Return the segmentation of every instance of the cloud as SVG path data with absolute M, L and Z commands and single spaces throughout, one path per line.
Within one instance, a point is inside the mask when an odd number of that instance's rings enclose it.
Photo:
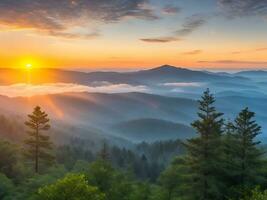
M 144 42 L 155 43 L 164 43 L 182 40 L 182 37 L 188 36 L 189 35 L 204 25 L 209 17 L 205 15 L 199 14 L 195 14 L 191 16 L 186 18 L 181 28 L 177 30 L 173 33 L 168 36 L 157 37 L 151 38 L 145 38 L 139 39 Z
M 196 55 L 201 53 L 204 51 L 197 49 L 199 50 L 194 50 L 181 53 L 184 55 Z
M 196 14 L 189 17 L 187 17 L 183 25 L 182 24 L 182 28 L 176 31 L 176 34 L 180 36 L 186 36 L 190 34 L 202 26 L 206 23 L 207 16 L 200 14 Z
M 259 49 L 255 49 L 255 51 L 267 51 L 267 48 L 257 48 Z
M 171 5 L 167 5 L 162 9 L 162 13 L 166 15 L 174 15 L 181 12 L 182 9 L 179 7 L 178 7 Z
M 249 65 L 267 65 L 267 61 L 247 61 L 231 60 L 219 60 L 215 61 L 198 61 L 198 63 L 214 64 L 234 64 Z
M 95 23 L 114 23 L 127 18 L 136 18 L 148 20 L 154 20 L 159 18 L 154 12 L 153 8 L 149 7 L 148 0 L 56 0 L 0 0 L 0 25 L 12 29 L 31 29 L 36 31 L 54 36 L 72 38 L 81 36 L 81 37 L 86 38 L 96 36 L 95 31 L 92 32 L 88 26 Z M 84 33 L 73 33 L 71 29 L 75 27 L 84 27 Z
M 125 84 L 110 84 L 106 83 L 102 85 L 96 86 L 89 86 L 76 84 L 64 83 L 55 83 L 49 84 L 35 85 L 20 83 L 22 84 L 16 84 L 10 85 L 0 86 L 0 95 L 11 97 L 28 97 L 37 95 L 56 94 L 74 92 L 88 92 L 111 93 L 116 93 L 139 92 L 147 92 L 148 88 L 145 86 L 139 85 L 141 86 L 136 86 Z
M 218 0 L 220 6 L 225 14 L 229 17 L 234 17 L 253 16 L 262 16 L 266 17 L 267 15 L 267 1 L 265 0 Z
M 177 41 L 181 40 L 180 38 L 176 37 L 157 37 L 153 38 L 144 38 L 140 39 L 141 41 L 151 43 L 165 43 Z
M 267 49 L 265 46 L 264 48 L 260 48 L 254 49 L 243 51 L 236 51 L 230 52 L 233 54 L 240 54 L 245 53 L 258 52 L 267 51 Z
M 173 87 L 200 87 L 204 85 L 204 83 L 198 82 L 176 82 L 174 83 L 165 83 L 161 84 L 162 86 Z
M 240 54 L 244 52 L 242 51 L 234 51 L 230 53 L 234 54 Z

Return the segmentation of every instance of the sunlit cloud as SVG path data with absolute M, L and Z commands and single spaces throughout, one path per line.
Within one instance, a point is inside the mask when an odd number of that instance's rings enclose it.
M 206 15 L 200 14 L 195 14 L 185 18 L 185 20 L 181 27 L 168 36 L 154 37 L 148 38 L 144 38 L 140 39 L 141 41 L 151 43 L 165 43 L 169 42 L 178 41 L 182 39 L 182 37 L 188 36 L 201 27 L 206 23 L 208 18 L 210 18 Z
M 141 41 L 151 43 L 165 43 L 177 41 L 180 41 L 181 39 L 177 37 L 157 37 L 153 38 L 146 38 L 140 39 Z
M 218 0 L 219 4 L 221 8 L 228 17 L 235 17 L 254 16 L 261 16 L 266 17 L 267 15 L 267 1 L 265 0 Z
M 247 53 L 258 52 L 262 52 L 267 51 L 267 48 L 265 47 L 261 48 L 252 49 L 243 51 L 233 51 L 232 54 L 238 54 Z
M 181 12 L 183 10 L 181 8 L 176 6 L 171 5 L 167 5 L 162 9 L 162 13 L 166 15 L 174 15 Z
M 184 24 L 183 23 L 182 28 L 176 31 L 176 34 L 180 36 L 186 36 L 190 34 L 202 26 L 206 23 L 207 17 L 206 15 L 199 14 L 195 14 L 191 16 L 186 18 Z
M 115 23 L 127 18 L 134 18 L 148 20 L 155 20 L 159 18 L 154 12 L 154 11 L 149 5 L 148 0 L 136 0 L 132 1 L 118 0 L 72 0 L 74 1 L 66 0 L 62 0 L 58 1 L 52 0 L 0 0 L 0 26 L 4 26 L 11 29 L 30 29 L 36 32 L 53 36 L 68 38 L 75 38 L 79 37 L 84 38 L 91 38 L 99 35 L 99 33 L 91 29 L 90 25 L 97 24 Z M 77 27 L 84 28 L 84 31 L 76 33 L 72 29 Z
M 267 65 L 267 61 L 249 61 L 233 60 L 218 60 L 214 61 L 198 61 L 198 63 L 211 64 L 234 64 L 249 65 Z
M 266 46 L 265 48 L 259 48 L 254 51 L 267 51 L 267 50 Z
M 139 92 L 147 92 L 148 88 L 145 86 L 139 85 L 141 86 L 136 86 L 125 84 L 110 84 L 106 83 L 105 85 L 97 86 L 89 86 L 76 84 L 66 83 L 54 83 L 48 84 L 34 85 L 21 83 L 21 84 L 6 85 L 0 86 L 0 95 L 4 96 L 13 97 L 29 97 L 39 95 L 54 94 L 69 93 L 73 92 L 77 93 L 82 92 L 107 93 L 116 93 Z
M 181 53 L 184 55 L 196 55 L 201 53 L 204 51 L 197 49 L 199 50 L 194 50 Z

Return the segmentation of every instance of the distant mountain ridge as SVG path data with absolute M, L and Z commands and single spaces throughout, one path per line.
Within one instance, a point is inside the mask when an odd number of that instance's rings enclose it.
M 216 108 L 221 112 L 225 112 L 225 118 L 233 119 L 240 110 L 247 106 L 253 111 L 257 113 L 257 119 L 263 128 L 267 128 L 265 124 L 267 117 L 266 111 L 267 107 L 267 86 L 266 77 L 259 71 L 246 71 L 234 74 L 192 70 L 168 65 L 164 65 L 156 68 L 131 72 L 80 72 L 57 69 L 32 69 L 30 80 L 26 70 L 4 69 L 0 69 L 0 81 L 1 85 L 6 85 L 24 82 L 35 84 L 50 83 L 56 82 L 78 84 L 90 86 L 89 88 L 95 87 L 93 91 L 81 92 L 74 90 L 70 92 L 42 95 L 36 95 L 29 98 L 25 97 L 19 97 L 9 98 L 5 96 L 0 96 L 0 114 L 11 115 L 17 114 L 24 122 L 28 113 L 32 112 L 33 107 L 37 105 L 41 106 L 51 117 L 51 121 L 58 123 L 62 122 L 76 128 L 68 131 L 68 135 L 91 137 L 102 139 L 111 137 L 115 141 L 124 140 L 143 141 L 141 140 L 150 141 L 172 139 L 187 139 L 187 137 L 191 137 L 195 134 L 189 124 L 197 118 L 198 100 L 205 89 L 208 88 L 215 94 L 216 100 Z M 97 87 L 117 87 L 125 84 L 143 86 L 148 89 L 141 92 L 119 92 L 109 93 L 104 90 L 99 91 Z M 8 90 L 13 87 L 7 86 L 2 90 Z
M 156 83 L 187 81 L 187 82 L 206 81 L 216 81 L 220 80 L 227 81 L 234 81 L 243 80 L 246 78 L 230 76 L 223 74 L 219 74 L 202 71 L 196 71 L 188 69 L 175 67 L 168 65 L 165 65 L 147 70 L 143 70 L 132 72 L 88 72 L 71 71 L 60 69 L 33 69 L 29 72 L 19 69 L 0 69 L 0 84 L 6 84 L 25 83 L 29 82 L 28 78 L 28 74 L 32 72 L 31 79 L 31 83 L 36 84 L 57 82 L 70 83 L 76 83 L 80 84 L 89 85 L 96 82 L 107 82 L 115 84 L 121 84 L 121 83 L 137 85 Z
M 179 139 L 183 140 L 191 138 L 195 136 L 195 131 L 190 127 L 180 123 L 176 123 L 169 121 L 158 119 L 150 119 L 146 118 L 148 119 L 139 119 L 128 121 L 122 122 L 112 127 L 113 130 L 119 134 L 119 136 L 129 139 L 136 142 L 148 141 L 151 142 L 163 140 L 175 139 Z

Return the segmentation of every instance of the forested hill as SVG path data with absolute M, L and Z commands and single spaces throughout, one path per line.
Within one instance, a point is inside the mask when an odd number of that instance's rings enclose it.
M 178 199 L 195 200 L 262 200 L 267 199 L 267 160 L 264 149 L 258 139 L 262 131 L 255 118 L 256 114 L 246 107 L 241 110 L 232 121 L 224 119 L 224 114 L 217 110 L 215 105 L 216 99 L 207 89 L 199 100 L 197 117 L 190 125 L 197 135 L 184 141 L 178 140 L 159 141 L 151 143 L 143 142 L 139 144 L 132 144 L 127 148 L 114 145 L 107 140 L 98 140 L 74 137 L 64 144 L 56 144 L 51 137 L 51 120 L 44 110 L 38 106 L 34 107 L 33 112 L 26 116 L 24 125 L 13 129 L 9 118 L 2 117 L 2 131 L 17 132 L 18 130 L 25 131 L 24 139 L 20 141 L 15 141 L 9 136 L 9 143 L 1 138 L 0 143 L 0 199 L 7 200 L 59 200 L 63 199 L 74 200 L 81 200 L 85 199 L 94 200 L 174 200 Z M 148 123 L 156 120 L 146 119 Z M 132 122 L 128 122 L 127 126 L 132 126 Z

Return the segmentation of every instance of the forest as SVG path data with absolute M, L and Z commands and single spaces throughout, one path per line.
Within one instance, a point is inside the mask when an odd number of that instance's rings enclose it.
M 128 148 L 117 146 L 104 140 L 100 145 L 92 140 L 85 140 L 73 137 L 67 144 L 55 144 L 49 136 L 50 126 L 50 120 L 48 114 L 37 105 L 25 123 L 25 127 L 19 127 L 7 122 L 7 118 L 1 117 L 0 127 L 10 133 L 5 133 L 0 142 L 0 200 L 7 200 L 262 200 L 267 199 L 267 160 L 265 146 L 261 144 L 258 137 L 261 132 L 261 128 L 255 119 L 255 113 L 248 108 L 244 108 L 233 120 L 225 119 L 223 113 L 217 110 L 214 104 L 216 100 L 213 94 L 207 88 L 199 101 L 198 118 L 190 124 L 197 134 L 194 138 L 183 140 L 171 140 L 148 143 L 144 142 L 135 144 Z M 25 140 L 16 140 L 15 127 L 19 130 L 27 130 Z

